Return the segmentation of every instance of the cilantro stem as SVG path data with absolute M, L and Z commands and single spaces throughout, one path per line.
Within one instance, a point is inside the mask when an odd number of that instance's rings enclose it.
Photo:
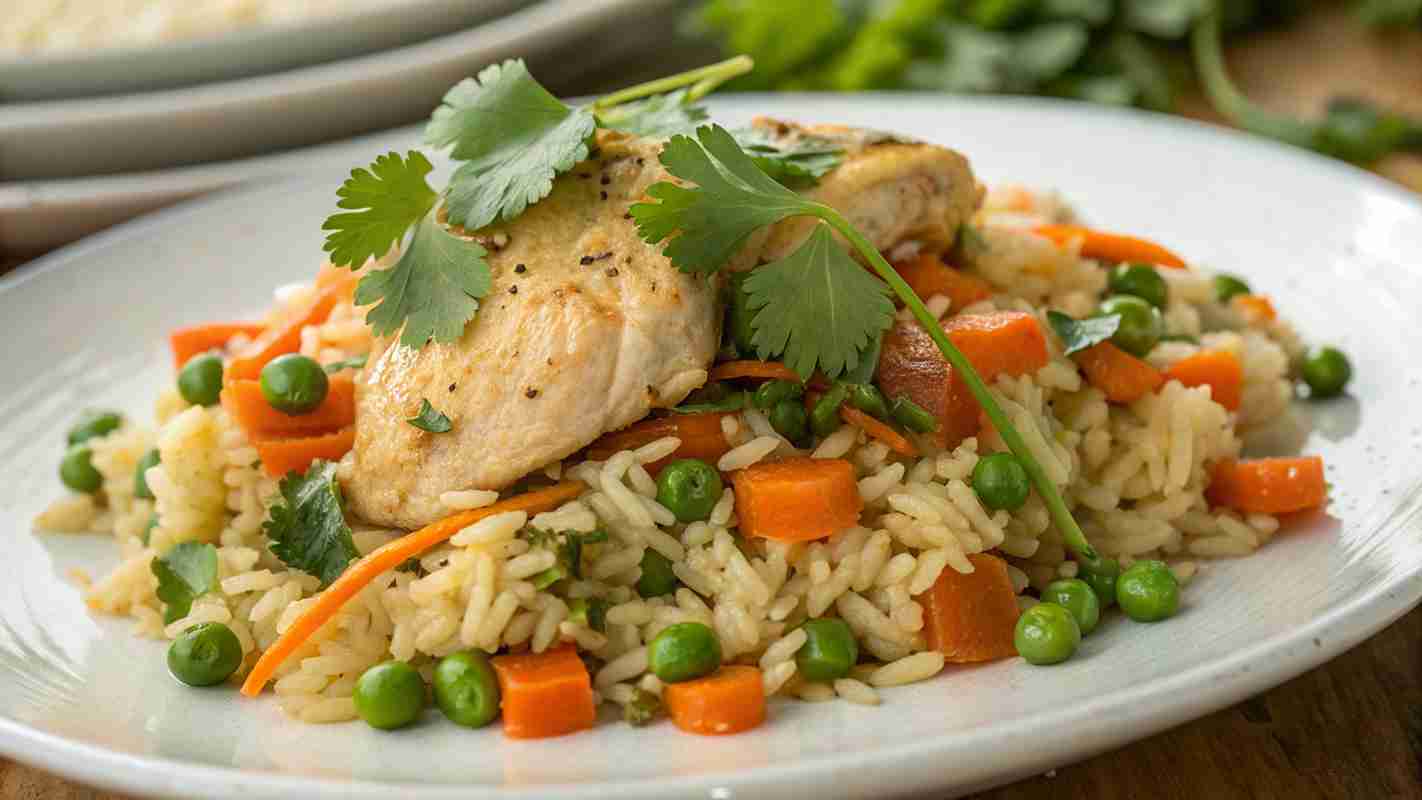
M 1230 79 L 1222 53 L 1220 12 L 1217 2 L 1211 11 L 1199 20 L 1192 32 L 1191 44 L 1196 68 L 1206 95 L 1214 107 L 1231 122 L 1243 129 L 1307 149 L 1314 149 L 1315 130 L 1313 126 L 1290 117 L 1269 112 L 1250 101 Z
M 748 72 L 755 66 L 750 56 L 742 55 L 730 59 L 667 77 L 636 85 L 606 95 L 593 102 L 591 107 L 595 112 L 653 95 L 666 93 L 687 86 L 692 86 L 684 101 L 689 103 L 699 99 L 726 81 Z
M 961 374 L 970 391 L 982 407 L 1004 441 L 1021 462 L 1045 504 L 1051 517 L 1068 547 L 1087 565 L 1099 563 L 1099 556 L 1087 540 L 1062 497 L 971 363 L 952 342 L 915 292 L 867 239 L 847 220 L 831 207 L 816 203 L 810 205 L 813 214 L 828 223 L 849 241 L 910 310 L 954 368 Z

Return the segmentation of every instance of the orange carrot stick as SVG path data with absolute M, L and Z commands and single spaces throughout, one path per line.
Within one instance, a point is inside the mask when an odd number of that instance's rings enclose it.
M 1317 456 L 1303 457 L 1265 458 L 1238 461 L 1226 459 L 1215 466 L 1205 496 L 1212 506 L 1221 506 L 1245 513 L 1283 514 L 1321 507 L 1327 501 L 1327 486 L 1322 458 Z
M 289 415 L 272 407 L 262 393 L 258 380 L 244 379 L 228 381 L 222 390 L 220 396 L 223 407 L 253 440 L 327 433 L 352 425 L 355 420 L 354 380 L 349 374 L 329 377 L 328 393 L 321 405 L 306 414 Z
M 1151 365 L 1108 342 L 1101 342 L 1072 356 L 1082 368 L 1090 384 L 1103 391 L 1110 402 L 1122 404 L 1130 403 L 1156 390 L 1166 378 Z
M 384 545 L 350 565 L 342 575 L 317 596 L 316 601 L 301 614 L 287 631 L 262 654 L 247 677 L 241 690 L 245 696 L 256 697 L 280 665 L 361 590 L 379 576 L 451 537 L 466 527 L 492 515 L 514 511 L 524 511 L 532 514 L 551 510 L 582 493 L 586 487 L 579 481 L 567 481 L 556 485 L 512 497 L 482 508 L 461 512 L 431 524 Z
M 1242 401 L 1244 375 L 1242 366 L 1238 357 L 1229 351 L 1202 351 L 1175 363 L 1164 373 L 1167 380 L 1177 380 L 1186 387 L 1207 386 L 1211 387 L 1211 398 L 1230 411 L 1238 410 Z
M 743 379 L 747 378 L 768 380 L 777 379 L 792 381 L 797 383 L 801 382 L 800 376 L 783 363 L 752 360 L 737 360 L 716 365 L 709 374 L 709 380 L 713 381 Z
M 173 330 L 169 336 L 170 346 L 173 353 L 175 368 L 179 369 L 192 357 L 205 352 L 222 348 L 233 338 L 239 334 L 252 338 L 259 336 L 266 329 L 264 324 L 240 322 L 236 323 L 210 323 L 181 327 Z
M 623 450 L 634 449 L 667 436 L 676 436 L 682 443 L 673 454 L 665 459 L 644 466 L 654 474 L 672 459 L 697 458 L 714 465 L 730 448 L 721 427 L 721 419 L 727 415 L 721 411 L 646 419 L 620 431 L 608 433 L 596 440 L 586 451 L 586 459 L 602 461 Z
M 766 708 L 761 671 L 755 667 L 740 665 L 726 665 L 707 677 L 684 682 L 667 684 L 663 691 L 663 700 L 669 717 L 677 727 L 687 732 L 705 735 L 724 735 L 742 732 L 760 725 L 766 718 Z
M 804 541 L 822 538 L 857 523 L 863 504 L 852 464 L 842 459 L 791 458 L 773 462 L 762 462 L 732 473 L 741 534 L 785 541 Z
M 299 351 L 301 342 L 300 337 L 302 328 L 324 322 L 337 304 L 348 298 L 347 287 L 338 283 L 326 287 L 319 292 L 309 305 L 286 320 L 274 324 L 227 364 L 224 376 L 226 380 L 257 379 L 263 367 L 278 356 Z
M 1081 241 L 1080 252 L 1082 256 L 1111 263 L 1144 262 L 1170 268 L 1186 268 L 1185 262 L 1176 254 L 1156 243 L 1135 237 L 1108 233 L 1078 225 L 1044 225 L 1034 228 L 1032 232 L 1051 240 L 1061 246 L 1066 246 L 1074 241 Z
M 304 437 L 277 439 L 255 440 L 253 444 L 258 453 L 264 470 L 272 477 L 282 477 L 293 471 L 304 473 L 315 459 L 337 461 L 350 451 L 354 442 L 354 425 L 334 432 Z
M 991 296 L 993 292 L 992 286 L 986 280 L 946 265 L 938 255 L 924 254 L 912 261 L 893 264 L 897 271 L 921 299 L 926 300 L 935 295 L 947 296 L 951 302 L 950 309 L 955 312 Z
M 1015 656 L 1014 630 L 1019 614 L 1016 595 L 1004 560 L 988 554 L 972 554 L 967 557 L 974 567 L 973 573 L 962 574 L 950 566 L 944 568 L 930 589 L 916 598 L 923 608 L 925 636 L 929 647 L 942 653 L 949 662 L 960 663 L 988 661 Z
M 840 410 L 841 417 L 846 422 L 862 429 L 871 437 L 882 441 L 893 451 L 909 457 L 916 457 L 918 453 L 917 449 L 911 441 L 888 425 L 869 414 L 846 403 Z
M 573 646 L 562 646 L 539 654 L 505 655 L 491 659 L 500 688 L 504 732 L 508 737 L 525 739 L 555 737 L 593 727 L 596 714 L 590 677 L 586 666 Z

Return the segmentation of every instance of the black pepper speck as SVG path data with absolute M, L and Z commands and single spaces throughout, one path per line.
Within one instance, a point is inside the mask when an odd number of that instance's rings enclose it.
M 536 388 L 529 387 L 525 392 L 525 396 L 530 399 L 536 398 L 539 392 Z
M 613 267 L 606 270 L 605 274 L 609 277 L 616 277 L 620 274 L 617 268 Z
M 515 273 L 521 274 L 525 272 L 527 268 L 525 264 L 519 262 L 514 269 Z
M 452 383 L 448 386 L 448 391 L 452 393 L 456 390 L 458 384 Z
M 608 200 L 608 193 L 605 191 L 600 191 L 600 200 L 604 201 Z
M 604 186 L 610 185 L 611 181 L 611 178 L 605 174 L 600 178 L 600 184 Z
M 518 289 L 517 285 L 513 285 L 509 287 L 508 294 L 518 294 Z
M 586 255 L 581 257 L 579 261 L 580 265 L 586 266 L 591 264 L 595 261 L 594 257 L 590 255 Z

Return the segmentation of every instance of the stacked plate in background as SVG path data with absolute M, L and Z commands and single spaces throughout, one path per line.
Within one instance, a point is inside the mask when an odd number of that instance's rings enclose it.
M 287 26 L 252 29 L 138 49 L 97 50 L 79 55 L 46 55 L 0 60 L 0 252 L 39 252 L 176 200 L 242 181 L 349 163 L 351 152 L 362 152 L 360 140 L 320 145 L 426 118 L 448 87 L 493 61 L 522 56 L 550 87 L 582 86 L 581 79 L 604 65 L 643 51 L 673 25 L 675 0 L 391 0 L 390 4 Z

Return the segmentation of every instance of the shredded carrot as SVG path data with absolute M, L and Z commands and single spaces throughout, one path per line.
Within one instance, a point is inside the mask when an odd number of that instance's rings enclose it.
M 352 425 L 355 419 L 355 398 L 354 379 L 349 375 L 337 375 L 329 378 L 327 395 L 321 405 L 306 414 L 289 415 L 274 408 L 265 399 L 258 380 L 248 379 L 228 381 L 220 393 L 222 405 L 243 430 L 253 439 L 260 439 L 328 433 Z
M 802 457 L 759 463 L 731 474 L 741 534 L 783 541 L 804 541 L 822 538 L 856 524 L 863 505 L 852 464 L 842 459 L 814 459 Z
M 255 440 L 253 444 L 258 453 L 263 468 L 271 477 L 282 477 L 293 471 L 304 473 L 315 460 L 337 461 L 350 451 L 354 443 L 354 425 L 334 432 L 294 438 Z
M 1322 506 L 1327 501 L 1327 486 L 1322 458 L 1317 456 L 1241 460 L 1225 460 L 1215 466 L 1205 496 L 1212 506 L 1221 506 L 1245 513 L 1280 514 L 1307 510 Z
M 709 380 L 714 381 L 744 379 L 756 379 L 771 380 L 776 379 L 801 382 L 800 376 L 783 363 L 753 360 L 739 360 L 718 364 L 710 371 Z
M 1019 613 L 1016 594 L 1003 559 L 987 554 L 972 554 L 967 557 L 975 571 L 964 575 L 951 566 L 944 568 L 930 589 L 916 598 L 923 608 L 924 632 L 929 647 L 944 654 L 948 662 L 967 663 L 995 660 L 1015 656 L 1014 631 Z
M 1230 411 L 1238 410 L 1242 401 L 1244 376 L 1240 359 L 1230 351 L 1207 350 L 1199 352 L 1176 363 L 1164 372 L 1167 380 L 1177 380 L 1186 387 L 1209 386 L 1211 390 L 1211 398 Z
M 840 410 L 841 417 L 846 422 L 864 430 L 868 436 L 880 440 L 895 452 L 908 457 L 917 457 L 918 451 L 914 444 L 906 437 L 888 425 L 869 414 L 846 403 Z
M 1080 241 L 1080 252 L 1082 256 L 1111 263 L 1144 262 L 1170 268 L 1186 268 L 1186 264 L 1180 257 L 1157 243 L 1131 236 L 1108 233 L 1077 225 L 1044 225 L 1033 228 L 1033 233 L 1051 240 L 1061 246 L 1066 246 L 1075 241 Z
M 235 336 L 242 335 L 252 338 L 259 336 L 266 328 L 262 323 L 211 323 L 182 327 L 173 330 L 169 336 L 170 346 L 173 353 L 175 368 L 180 368 L 193 357 L 202 353 L 222 348 Z
M 591 680 L 586 665 L 578 656 L 575 646 L 567 645 L 536 654 L 504 655 L 491 659 L 500 688 L 504 732 L 508 737 L 526 739 L 556 737 L 592 727 L 596 716 Z
M 877 375 L 880 387 L 889 399 L 905 396 L 935 416 L 939 424 L 935 437 L 940 445 L 950 447 L 977 433 L 980 425 L 980 408 L 961 376 L 956 374 L 925 330 L 914 322 L 901 321 L 887 332 L 883 341 Z M 943 324 L 944 331 L 989 385 L 1000 375 L 1014 376 L 1034 372 L 1048 362 L 1046 335 L 1036 317 L 1025 312 L 1002 311 L 985 314 L 957 315 Z
M 1269 298 L 1263 295 L 1248 294 L 1234 296 L 1230 302 L 1236 308 L 1242 310 L 1251 321 L 1272 321 L 1277 319 L 1277 312 Z
M 580 481 L 568 481 L 500 501 L 485 507 L 461 512 L 431 524 L 384 545 L 350 565 L 341 576 L 317 596 L 315 601 L 294 622 L 260 657 L 245 680 L 241 690 L 245 696 L 256 697 L 279 667 L 323 625 L 335 616 L 346 603 L 380 575 L 421 554 L 478 521 L 496 514 L 522 510 L 532 514 L 551 510 L 581 494 L 586 487 Z
M 742 665 L 726 665 L 711 675 L 695 680 L 666 684 L 662 697 L 669 717 L 677 727 L 687 732 L 705 735 L 722 735 L 739 733 L 759 726 L 766 719 L 766 706 L 761 671 L 755 667 Z
M 337 304 L 346 299 L 349 293 L 346 285 L 334 284 L 321 289 L 311 303 L 288 319 L 275 323 L 227 364 L 224 376 L 226 380 L 257 379 L 263 367 L 277 356 L 296 352 L 300 349 L 302 328 L 324 322 Z
M 1083 370 L 1090 384 L 1103 391 L 1110 402 L 1121 404 L 1130 403 L 1154 391 L 1164 383 L 1165 377 L 1151 365 L 1106 341 L 1074 354 L 1073 357 Z
M 965 273 L 944 263 L 938 255 L 923 254 L 912 261 L 893 264 L 895 269 L 921 299 L 926 300 L 935 295 L 947 296 L 951 302 L 950 308 L 955 312 L 991 296 L 993 292 L 991 284 L 979 277 Z
M 590 460 L 604 461 L 622 450 L 635 449 L 664 437 L 673 436 L 681 439 L 681 444 L 670 457 L 643 466 L 654 474 L 673 459 L 696 458 L 714 465 L 730 448 L 721 427 L 721 419 L 727 415 L 724 411 L 646 419 L 622 430 L 606 434 L 590 445 L 585 456 Z

